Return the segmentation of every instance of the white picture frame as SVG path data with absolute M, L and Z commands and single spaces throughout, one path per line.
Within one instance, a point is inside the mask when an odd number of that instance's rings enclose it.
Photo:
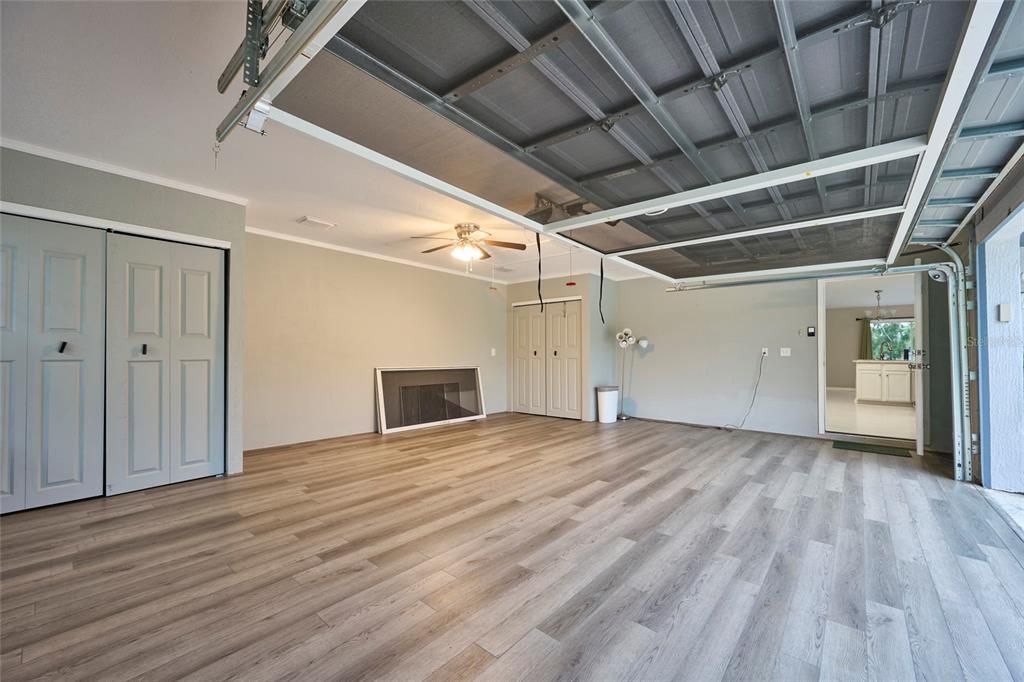
M 453 366 L 376 367 L 375 369 L 375 390 L 377 402 L 378 421 L 378 433 L 387 434 L 483 419 L 487 417 L 480 367 L 476 366 L 453 365 Z M 437 370 L 471 370 L 475 373 L 476 388 L 480 404 L 480 414 L 476 415 L 403 426 L 388 427 L 384 403 L 384 397 L 382 380 L 384 372 L 407 371 L 434 371 Z

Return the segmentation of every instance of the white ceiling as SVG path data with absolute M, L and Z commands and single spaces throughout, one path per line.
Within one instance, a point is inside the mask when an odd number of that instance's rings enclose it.
M 407 239 L 414 235 L 436 234 L 459 222 L 476 222 L 498 239 L 530 244 L 528 252 L 493 249 L 494 259 L 476 265 L 476 274 L 490 277 L 493 263 L 500 281 L 522 281 L 536 276 L 534 234 L 403 179 L 371 163 L 270 122 L 264 137 L 239 129 L 227 139 L 214 165 L 214 131 L 243 88 L 238 80 L 224 96 L 216 92 L 216 80 L 243 35 L 244 2 L 0 2 L 2 33 L 0 70 L 0 135 L 7 144 L 23 143 L 248 199 L 247 222 L 250 227 L 457 271 L 463 266 L 445 252 L 422 256 L 418 251 L 440 243 Z M 543 245 L 545 274 L 563 275 L 568 267 L 568 246 L 550 241 Z M 577 249 L 573 256 L 574 271 L 597 272 L 598 258 Z M 612 279 L 636 277 L 637 271 L 608 260 L 605 273 Z M 308 214 L 338 224 L 332 229 L 297 224 L 296 219 Z
M 825 280 L 827 308 L 874 308 L 876 301 L 874 290 L 882 290 L 881 303 L 883 308 L 899 305 L 913 305 L 915 300 L 915 276 L 911 274 L 901 274 L 848 279 Z

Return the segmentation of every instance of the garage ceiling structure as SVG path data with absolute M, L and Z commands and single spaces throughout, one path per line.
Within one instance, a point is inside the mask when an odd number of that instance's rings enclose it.
M 246 76 L 251 88 L 218 132 L 222 139 L 253 105 L 245 126 L 260 129 L 266 117 L 362 155 L 521 226 L 623 262 L 645 273 L 676 283 L 742 275 L 886 266 L 912 241 L 943 242 L 971 218 L 973 207 L 1014 157 L 1024 128 L 1024 27 L 1013 2 L 775 2 L 654 0 L 589 3 L 579 0 L 544 2 L 322 0 L 309 8 L 292 0 L 284 22 L 296 29 L 285 45 L 259 77 Z

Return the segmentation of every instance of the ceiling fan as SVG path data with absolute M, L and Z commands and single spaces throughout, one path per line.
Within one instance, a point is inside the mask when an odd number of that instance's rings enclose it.
M 456 234 L 454 238 L 428 236 L 421 236 L 411 237 L 415 239 L 441 239 L 451 243 L 421 251 L 425 254 L 431 253 L 454 247 L 452 254 L 454 258 L 464 261 L 468 261 L 488 259 L 492 256 L 481 244 L 485 244 L 496 247 L 518 250 L 526 250 L 526 244 L 489 239 L 489 233 L 482 231 L 476 223 L 460 223 L 454 227 Z

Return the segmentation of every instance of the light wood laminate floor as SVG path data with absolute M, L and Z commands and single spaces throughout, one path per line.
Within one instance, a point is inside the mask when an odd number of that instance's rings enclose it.
M 23 513 L 2 518 L 2 678 L 7 682 L 43 676 L 66 679 L 468 679 L 734 679 L 1024 680 L 1024 545 L 972 485 L 955 483 L 916 460 L 832 450 L 829 442 L 638 421 L 604 425 L 522 416 L 497 416 L 481 422 L 384 437 L 369 434 L 248 455 L 245 474 Z

